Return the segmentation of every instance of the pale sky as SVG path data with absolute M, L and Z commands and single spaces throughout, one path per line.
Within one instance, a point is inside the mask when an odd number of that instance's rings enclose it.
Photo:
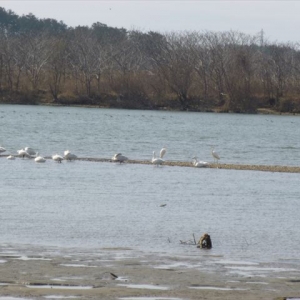
M 28 1 L 24 0 L 16 1 L 0 1 L 0 6 L 13 11 L 19 15 L 32 13 L 39 18 L 50 18 L 62 21 L 69 26 L 85 25 L 90 26 L 97 21 L 113 27 L 132 29 L 138 29 L 144 32 L 151 30 L 162 32 L 191 30 L 204 31 L 222 31 L 235 30 L 253 35 L 264 29 L 265 36 L 269 41 L 286 42 L 300 42 L 300 1 L 245 1 L 241 0 L 231 1 L 174 1 L 170 0 L 160 1 L 144 1 L 140 0 L 132 1 L 128 0 L 118 1 L 46 1 L 42 0 L 36 1 Z

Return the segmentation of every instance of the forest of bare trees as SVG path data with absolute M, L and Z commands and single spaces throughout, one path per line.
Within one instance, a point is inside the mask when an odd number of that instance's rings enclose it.
M 64 23 L 51 19 L 38 19 L 32 14 L 20 17 L 0 7 L 0 103 L 12 103 L 33 104 L 46 103 L 68 105 L 93 105 L 107 107 L 115 107 L 145 109 L 166 109 L 181 110 L 235 112 L 255 113 L 258 108 L 271 108 L 278 111 L 296 113 L 300 112 L 300 51 L 299 44 L 271 42 L 265 39 L 263 30 L 255 36 L 233 31 L 222 32 L 196 31 L 162 33 L 149 31 L 145 33 L 138 30 L 126 30 L 122 28 L 113 28 L 101 23 L 95 23 L 90 27 L 67 27 Z

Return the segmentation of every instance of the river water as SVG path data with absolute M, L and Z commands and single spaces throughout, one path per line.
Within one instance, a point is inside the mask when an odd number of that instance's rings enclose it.
M 300 269 L 300 227 L 299 174 L 177 167 L 130 164 L 119 164 L 82 161 L 56 163 L 50 159 L 40 165 L 31 160 L 18 158 L 12 161 L 1 157 L 0 206 L 1 233 L 0 245 L 14 244 L 19 245 L 96 248 L 111 247 L 128 247 L 142 251 L 192 256 L 200 254 L 198 248 L 181 244 L 179 240 L 186 241 L 192 239 L 194 233 L 197 240 L 206 231 L 211 235 L 213 245 L 209 255 L 229 260 L 272 263 L 277 264 L 288 261 Z M 132 159 L 151 159 L 153 151 L 159 152 L 162 146 L 167 147 L 166 161 L 190 161 L 195 154 L 202 160 L 212 162 L 211 146 L 215 146 L 222 163 L 285 165 L 295 166 L 300 164 L 300 118 L 295 116 L 250 115 L 104 109 L 66 107 L 26 106 L 0 105 L 0 146 L 7 148 L 6 154 L 16 154 L 17 150 L 27 146 L 36 149 L 42 156 L 49 156 L 56 153 L 61 154 L 68 149 L 79 157 L 109 158 L 118 151 Z

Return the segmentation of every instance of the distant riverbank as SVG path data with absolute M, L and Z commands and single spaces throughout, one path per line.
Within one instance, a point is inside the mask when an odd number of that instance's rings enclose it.
M 115 105 L 115 106 L 104 105 L 86 104 L 65 104 L 54 102 L 22 103 L 6 103 L 0 102 L 0 105 L 35 105 L 61 107 L 77 107 L 90 108 L 119 109 L 123 109 L 146 110 L 155 110 L 160 111 L 158 110 L 169 111 L 180 111 L 180 109 L 173 108 L 167 107 L 153 107 L 135 108 Z M 280 112 L 275 109 L 267 108 L 258 108 L 254 114 L 254 112 L 250 113 L 253 114 L 272 115 L 277 115 L 296 116 L 300 115 L 299 113 Z M 192 109 L 186 110 L 192 112 L 198 112 L 219 113 L 235 113 L 228 111 L 224 111 L 218 107 L 206 108 L 199 109 Z M 243 113 L 247 115 L 247 112 Z

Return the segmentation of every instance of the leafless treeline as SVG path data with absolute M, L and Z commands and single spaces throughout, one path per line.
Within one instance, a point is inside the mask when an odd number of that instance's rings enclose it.
M 238 32 L 176 32 L 163 34 L 155 32 L 144 33 L 137 30 L 128 31 L 121 29 L 104 28 L 102 24 L 96 23 L 91 27 L 76 27 L 58 35 L 42 32 L 9 35 L 4 30 L 0 34 L 0 95 L 20 95 L 31 97 L 42 93 L 57 102 L 68 103 L 79 101 L 89 104 L 103 105 L 109 99 L 111 104 L 142 108 L 166 106 L 178 109 L 203 109 L 217 106 L 225 110 L 246 112 L 254 111 L 257 107 L 268 103 L 282 110 L 297 110 L 300 88 L 300 52 L 297 44 L 270 43 L 264 40 L 262 32 L 254 36 L 248 35 Z

